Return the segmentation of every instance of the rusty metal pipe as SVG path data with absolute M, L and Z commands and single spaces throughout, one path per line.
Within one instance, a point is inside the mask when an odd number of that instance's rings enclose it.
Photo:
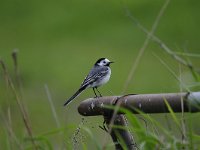
M 90 98 L 83 101 L 81 103 L 78 108 L 79 113 L 84 116 L 90 116 L 103 115 L 109 110 L 104 107 L 106 105 L 115 105 L 119 100 L 120 102 L 120 107 L 126 108 L 130 110 L 134 113 L 138 113 L 139 112 L 135 111 L 137 109 L 144 112 L 145 113 L 167 113 L 168 111 L 167 106 L 166 108 L 165 100 L 169 103 L 171 107 L 174 112 L 180 112 L 182 111 L 181 102 L 183 102 L 183 108 L 184 112 L 199 112 L 200 110 L 200 92 L 194 92 L 190 93 L 176 93 L 148 94 L 131 95 L 119 96 L 110 96 L 95 98 Z

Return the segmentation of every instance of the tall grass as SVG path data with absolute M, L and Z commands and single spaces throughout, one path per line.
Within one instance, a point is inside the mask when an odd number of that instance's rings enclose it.
M 69 123 L 63 125 L 59 118 L 51 94 L 47 85 L 45 85 L 46 96 L 50 106 L 51 111 L 48 116 L 52 116 L 56 126 L 49 130 L 41 133 L 34 133 L 28 113 L 28 108 L 24 105 L 23 98 L 23 86 L 20 74 L 17 49 L 12 54 L 14 69 L 14 77 L 10 75 L 9 70 L 2 58 L 0 61 L 2 73 L 2 78 L 5 83 L 3 88 L 8 89 L 9 96 L 6 97 L 9 101 L 7 106 L 6 104 L 4 108 L 0 108 L 0 115 L 3 126 L 6 144 L 6 149 L 47 149 L 52 150 L 57 148 L 62 149 L 90 149 L 90 147 L 86 140 L 94 144 L 94 149 L 114 149 L 114 144 L 109 139 L 109 134 L 107 133 L 102 141 L 97 141 L 96 136 L 88 126 L 90 125 L 84 123 L 84 120 L 81 120 L 79 125 Z M 199 114 L 195 115 L 189 113 L 185 114 L 183 109 L 182 115 L 174 113 L 169 104 L 165 101 L 167 107 L 170 113 L 160 115 L 163 117 L 162 122 L 158 121 L 154 116 L 138 111 L 138 116 L 125 109 L 117 108 L 125 113 L 128 121 L 128 126 L 126 127 L 113 125 L 113 128 L 119 128 L 130 131 L 132 133 L 137 145 L 137 148 L 141 150 L 153 150 L 157 149 L 176 150 L 182 149 L 187 150 L 197 150 L 200 146 L 200 137 L 199 130 L 194 127 L 194 121 L 199 120 Z M 154 54 L 158 60 L 165 68 L 177 81 L 180 85 L 180 92 L 184 91 L 190 91 L 191 88 L 200 86 L 200 76 L 196 69 L 191 62 L 189 58 L 200 58 L 200 54 L 189 53 L 185 51 L 183 52 L 177 52 L 173 50 L 165 43 L 161 39 L 154 35 L 159 22 L 170 0 L 166 0 L 157 17 L 150 31 L 143 27 L 137 19 L 126 9 L 127 14 L 130 20 L 134 22 L 138 28 L 144 32 L 147 36 L 133 65 L 128 75 L 127 80 L 124 84 L 124 87 L 122 93 L 126 90 L 139 64 L 144 52 L 151 40 L 155 42 L 158 46 L 175 60 L 176 60 L 181 69 L 182 65 L 188 68 L 195 81 L 194 83 L 189 85 L 185 84 L 181 77 L 182 71 L 180 71 L 180 76 L 165 62 L 164 58 L 160 58 L 157 54 Z M 16 113 L 19 113 L 21 118 L 16 118 L 21 120 L 25 133 L 19 134 L 23 137 L 18 137 L 13 122 L 14 113 L 13 115 L 11 111 L 13 98 L 17 104 L 18 110 Z M 119 137 L 120 142 L 125 150 L 126 148 L 123 139 Z M 57 140 L 58 135 L 61 139 L 59 143 L 51 142 Z
M 8 86 L 11 90 L 11 91 L 14 96 L 17 103 L 18 109 L 19 107 L 20 114 L 24 124 L 26 130 L 31 142 L 34 149 L 38 149 L 37 148 L 35 141 L 33 139 L 33 134 L 29 118 L 27 112 L 23 103 L 19 95 L 11 78 L 9 74 L 6 66 L 3 60 L 0 60 L 0 64 L 1 64 L 4 75 L 4 78 Z M 15 69 L 17 66 L 17 57 L 13 57 L 14 59 Z
M 111 141 L 107 140 L 102 145 L 102 141 L 96 140 L 95 135 L 88 126 L 88 125 L 84 123 L 84 119 L 83 118 L 79 125 L 66 125 L 63 127 L 60 122 L 49 90 L 47 84 L 45 87 L 47 98 L 49 102 L 52 112 L 52 116 L 55 121 L 56 127 L 44 133 L 34 134 L 31 127 L 31 123 L 22 100 L 21 99 L 18 93 L 20 86 L 15 86 L 13 81 L 9 74 L 8 70 L 3 60 L 0 61 L 2 70 L 3 70 L 5 85 L 6 86 L 11 89 L 11 92 L 15 98 L 19 111 L 22 120 L 27 133 L 22 141 L 17 137 L 12 125 L 12 115 L 10 111 L 10 105 L 7 109 L 7 113 L 3 112 L 1 107 L 1 117 L 4 124 L 5 130 L 7 137 L 7 148 L 11 150 L 13 146 L 18 149 L 55 149 L 55 147 L 59 147 L 59 149 L 90 149 L 87 143 L 83 138 L 85 138 L 91 142 L 95 144 L 95 149 L 113 149 L 114 145 Z M 194 130 L 193 123 L 194 119 L 198 119 L 199 115 L 194 118 L 192 113 L 185 114 L 183 110 L 182 115 L 174 113 L 169 104 L 165 101 L 167 107 L 170 112 L 166 120 L 162 119 L 167 123 L 160 122 L 150 115 L 142 112 L 138 110 L 139 115 L 134 114 L 128 110 L 124 109 L 118 107 L 119 110 L 125 113 L 129 124 L 127 127 L 113 125 L 113 128 L 119 128 L 130 131 L 132 133 L 138 149 L 146 150 L 157 149 L 182 149 L 195 150 L 200 147 L 200 135 Z M 174 77 L 180 84 L 181 89 L 183 88 L 190 92 L 190 88 L 187 85 L 183 83 L 182 79 L 165 63 L 163 59 L 159 58 L 159 56 L 155 55 L 156 57 L 163 65 Z M 57 136 L 61 137 L 60 145 L 56 146 L 51 142 L 50 138 L 56 138 Z M 119 135 L 119 141 L 125 150 L 126 148 L 123 139 Z M 74 132 L 74 136 L 69 139 L 64 138 L 69 136 L 71 132 Z M 167 125 L 168 124 L 172 124 L 173 129 Z M 109 133 L 105 135 L 109 137 Z M 105 139 L 109 139 L 106 136 Z M 199 80 L 196 81 L 198 84 Z

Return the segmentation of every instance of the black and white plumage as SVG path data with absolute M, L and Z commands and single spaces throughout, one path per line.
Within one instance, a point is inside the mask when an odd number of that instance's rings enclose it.
M 94 93 L 97 98 L 97 95 L 95 91 L 96 89 L 100 96 L 102 96 L 100 92 L 99 92 L 97 88 L 102 85 L 108 82 L 110 78 L 111 73 L 110 64 L 113 63 L 106 58 L 99 58 L 101 59 L 97 60 L 93 67 L 82 83 L 80 87 L 74 95 L 67 100 L 64 104 L 65 107 L 67 105 L 83 91 L 88 88 L 93 88 Z

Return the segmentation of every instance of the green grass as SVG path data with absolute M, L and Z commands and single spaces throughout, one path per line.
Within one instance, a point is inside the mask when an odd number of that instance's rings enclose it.
M 104 95 L 120 95 L 133 62 L 136 58 L 139 50 L 141 48 L 146 36 L 131 20 L 126 14 L 126 7 L 148 30 L 151 27 L 164 1 L 155 0 L 151 1 L 145 0 L 131 1 L 133 0 L 121 1 L 105 1 L 100 0 L 94 1 L 89 0 L 83 1 L 78 0 L 72 1 L 67 0 L 58 2 L 50 1 L 6 1 L 4 0 L 0 2 L 0 58 L 4 61 L 15 88 L 16 92 L 28 113 L 28 118 L 37 145 L 40 145 L 41 149 L 62 149 L 73 149 L 72 138 L 77 129 L 81 123 L 81 134 L 78 146 L 84 149 L 98 148 L 102 145 L 104 137 L 107 136 L 98 126 L 102 123 L 102 117 L 88 117 L 82 126 L 82 118 L 77 111 L 77 107 L 81 101 L 89 97 L 93 96 L 92 90 L 86 91 L 67 108 L 63 108 L 63 104 L 66 98 L 70 96 L 76 90 L 95 61 L 100 57 L 106 57 L 116 62 L 112 66 L 112 76 L 110 82 L 100 89 Z M 199 37 L 200 33 L 199 28 L 200 24 L 199 15 L 199 11 L 200 3 L 193 0 L 184 0 L 182 1 L 170 1 L 169 5 L 161 19 L 155 34 L 162 40 L 172 49 L 174 53 L 187 61 L 192 63 L 194 70 L 181 66 L 181 83 L 178 79 L 180 74 L 180 65 L 156 43 L 150 42 L 142 57 L 140 62 L 126 92 L 126 93 L 159 93 L 180 92 L 180 83 L 184 84 L 191 91 L 200 91 L 199 64 Z M 1 67 L 0 69 L 0 116 L 1 120 L 0 125 L 0 149 L 11 149 L 15 148 L 20 149 L 32 149 L 32 145 L 26 131 L 22 117 L 14 95 L 6 81 Z M 172 118 L 170 115 L 159 114 L 157 115 L 144 115 L 148 123 L 150 130 L 146 130 L 144 122 L 139 119 L 135 116 L 134 120 L 129 119 L 133 131 L 137 131 L 136 135 L 137 143 L 141 148 L 148 145 L 155 146 L 155 143 L 158 139 L 160 147 L 167 148 L 168 146 L 174 149 L 179 148 L 180 144 L 180 134 L 174 120 L 176 117 L 180 123 L 179 114 L 174 114 Z M 195 114 L 185 114 L 186 120 L 188 143 L 194 150 L 199 141 L 199 113 Z M 18 50 L 18 58 L 19 76 L 21 83 L 21 87 L 18 86 L 14 69 L 13 61 L 11 57 L 11 53 L 16 47 Z M 49 100 L 44 84 L 48 85 L 49 90 L 57 118 L 56 122 Z M 113 147 L 110 137 L 108 140 L 108 149 Z M 163 65 L 153 54 L 156 54 L 166 65 Z M 162 137 L 167 144 L 163 144 Z M 172 129 L 166 125 L 170 124 Z M 155 132 L 157 125 L 159 129 Z M 96 138 L 96 142 L 91 139 Z M 171 70 L 167 69 L 167 65 Z M 140 133 L 142 136 L 140 140 Z

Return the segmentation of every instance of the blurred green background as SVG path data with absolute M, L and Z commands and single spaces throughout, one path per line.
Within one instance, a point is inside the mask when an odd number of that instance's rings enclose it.
M 57 128 L 53 117 L 44 86 L 46 84 L 48 85 L 61 127 L 74 124 L 75 128 L 80 124 L 82 116 L 78 115 L 77 108 L 81 100 L 94 96 L 92 90 L 88 90 L 83 93 L 72 103 L 67 107 L 63 107 L 64 100 L 69 97 L 75 92 L 90 69 L 98 58 L 105 57 L 115 62 L 112 66 L 112 74 L 110 82 L 99 90 L 104 94 L 102 95 L 120 95 L 123 89 L 126 80 L 135 59 L 147 36 L 132 22 L 125 12 L 128 10 L 149 30 L 153 23 L 164 2 L 159 0 L 138 0 L 134 1 L 130 0 L 122 1 L 110 0 L 112 1 L 100 0 L 93 1 L 91 0 L 63 0 L 55 1 L 51 0 L 47 1 L 32 0 L 28 1 L 22 0 L 0 0 L 0 57 L 5 62 L 10 74 L 14 79 L 14 70 L 11 53 L 14 49 L 18 49 L 18 58 L 22 83 L 23 102 L 25 103 L 30 119 L 34 135 L 39 135 Z M 190 53 L 199 54 L 200 20 L 200 2 L 193 0 L 178 0 L 176 1 L 171 1 L 160 21 L 155 34 L 165 42 L 172 50 L 182 52 L 185 48 Z M 150 42 L 125 93 L 157 93 L 180 92 L 180 84 L 166 68 L 159 61 L 153 54 L 157 55 L 171 67 L 175 73 L 179 76 L 179 64 L 155 43 Z M 1 68 L 0 75 L 0 94 L 1 114 L 6 117 L 8 109 L 10 107 L 13 129 L 19 139 L 24 138 L 24 126 L 14 97 L 6 86 Z M 94 133 L 100 143 L 104 134 L 97 126 L 102 123 L 102 117 L 88 117 L 86 124 Z M 190 72 L 186 67 L 182 67 L 182 80 L 188 86 L 196 83 Z M 0 121 L 0 125 L 4 130 L 0 130 L 0 146 L 6 149 L 6 131 L 4 121 Z M 188 57 L 193 64 L 195 68 L 199 69 L 200 60 L 199 57 Z M 66 134 L 64 139 L 69 142 L 75 130 L 75 129 Z M 57 146 L 55 136 L 49 138 Z M 198 86 L 190 89 L 197 92 L 200 88 Z M 158 119 L 163 117 L 163 115 L 155 115 Z M 92 146 L 92 142 L 88 141 L 88 144 Z

